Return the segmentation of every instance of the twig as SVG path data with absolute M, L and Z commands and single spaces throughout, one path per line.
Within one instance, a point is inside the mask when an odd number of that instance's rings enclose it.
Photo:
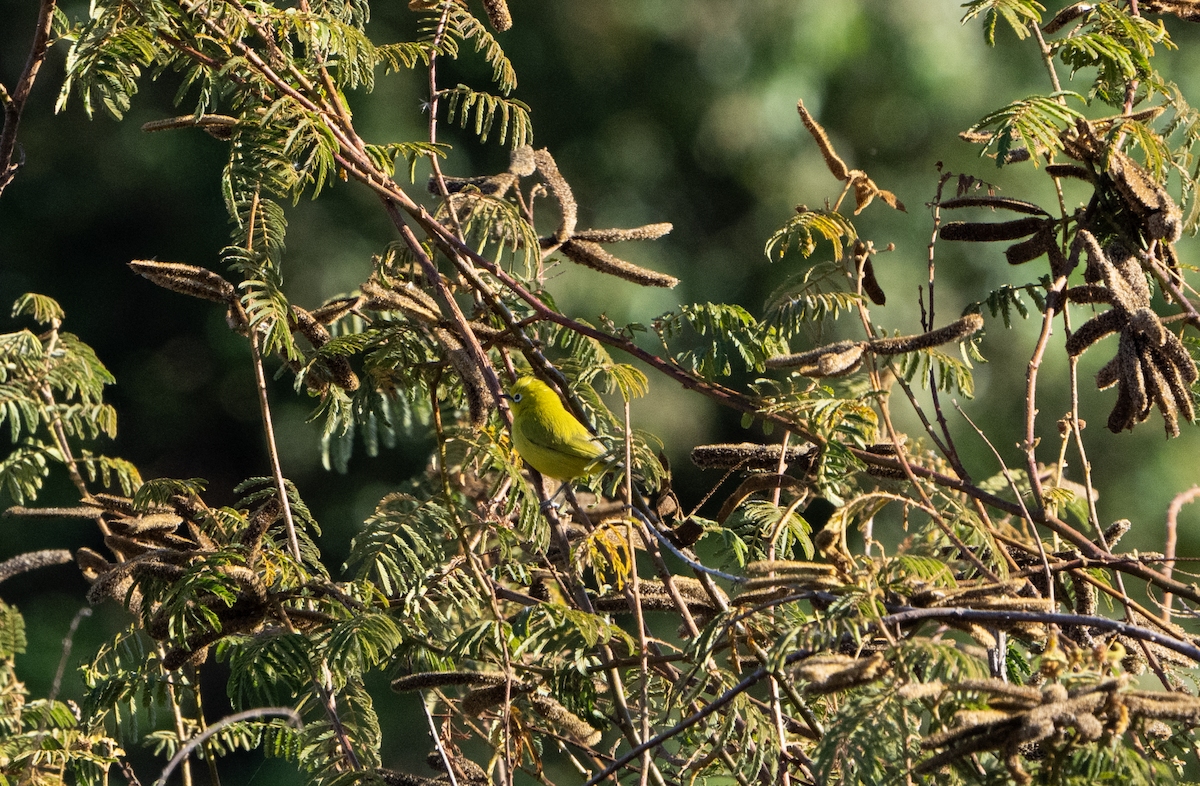
M 190 740 L 175 755 L 166 766 L 154 786 L 165 786 L 167 780 L 178 764 L 189 756 L 194 749 L 214 734 L 227 726 L 250 719 L 273 715 L 285 717 L 292 728 L 300 731 L 303 727 L 302 720 L 296 711 L 287 707 L 269 707 L 247 710 L 224 718 Z
M 432 736 L 436 750 L 441 758 L 450 784 L 450 786 L 458 786 L 457 779 L 451 760 L 443 744 L 432 715 L 429 709 L 425 696 L 422 694 L 420 702 Z
M 17 133 L 23 110 L 48 49 L 56 0 L 41 0 L 32 45 L 23 70 L 11 94 L 0 84 L 0 102 L 4 107 L 4 120 L 0 138 L 0 195 L 15 176 L 20 164 L 12 164 L 12 158 L 15 150 Z
M 1172 577 L 1177 538 L 1177 523 L 1179 514 L 1183 506 L 1195 500 L 1200 494 L 1200 486 L 1193 486 L 1192 488 L 1175 496 L 1168 509 L 1166 525 L 1166 534 L 1164 548 L 1165 563 L 1163 572 L 1167 577 Z M 1171 592 L 1167 590 L 1161 602 L 1164 618 L 1169 621 L 1172 612 L 1173 596 Z
M 1086 626 L 1113 631 L 1120 635 L 1163 646 L 1200 663 L 1200 648 L 1174 638 L 1137 626 L 1104 617 L 1071 614 L 958 608 L 906 608 L 879 619 L 876 624 L 880 626 L 905 624 L 923 620 L 951 620 L 1012 623 L 1038 623 L 1042 624 Z

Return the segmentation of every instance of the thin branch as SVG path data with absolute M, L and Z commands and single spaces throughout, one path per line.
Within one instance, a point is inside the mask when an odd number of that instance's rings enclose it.
M 190 755 L 193 750 L 214 734 L 227 726 L 247 720 L 269 716 L 284 716 L 292 728 L 299 730 L 303 728 L 302 720 L 296 711 L 288 707 L 267 707 L 248 710 L 228 716 L 224 718 L 190 740 L 179 750 L 166 766 L 153 786 L 164 786 L 177 765 Z
M 32 45 L 23 71 L 11 93 L 0 84 L 0 102 L 4 107 L 4 121 L 0 137 L 0 195 L 13 179 L 20 165 L 12 163 L 18 130 L 25 105 L 48 50 L 56 0 L 41 0 Z

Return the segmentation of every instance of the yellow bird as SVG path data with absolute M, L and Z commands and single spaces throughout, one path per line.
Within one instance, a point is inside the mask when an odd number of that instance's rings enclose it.
M 527 376 L 519 379 L 513 384 L 509 396 L 514 420 L 512 430 L 513 442 L 518 452 L 525 461 L 543 475 L 565 482 L 587 473 L 605 452 L 603 445 L 567 410 L 558 395 L 545 383 L 534 377 Z

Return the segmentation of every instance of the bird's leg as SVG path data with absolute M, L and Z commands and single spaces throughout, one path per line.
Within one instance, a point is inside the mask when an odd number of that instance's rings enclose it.
M 557 504 L 554 500 L 568 487 L 568 482 L 564 480 L 553 494 L 540 504 L 539 508 L 543 514 L 551 508 L 557 508 Z

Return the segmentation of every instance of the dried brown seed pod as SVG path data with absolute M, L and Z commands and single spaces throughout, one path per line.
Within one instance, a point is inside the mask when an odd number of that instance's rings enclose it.
M 820 358 L 824 355 L 838 355 L 851 351 L 855 346 L 861 348 L 863 342 L 852 340 L 844 340 L 801 353 L 771 357 L 766 360 L 765 364 L 767 368 L 785 368 L 800 367 L 802 374 L 809 375 L 803 368 L 810 367 L 814 370 Z
M 446 191 L 450 196 L 461 195 L 481 195 L 499 198 L 505 196 L 518 180 L 517 174 L 506 172 L 495 175 L 468 177 L 458 177 L 442 176 L 440 183 L 436 176 L 431 176 L 427 184 L 428 191 L 432 194 L 437 195 L 441 194 L 441 183 L 445 184 Z
M 1067 300 L 1072 303 L 1079 304 L 1112 304 L 1111 294 L 1106 288 L 1093 284 L 1089 284 L 1068 288 L 1064 293 Z
M 814 377 L 834 377 L 847 375 L 857 370 L 861 365 L 864 348 L 863 344 L 859 343 L 841 352 L 835 353 L 827 353 L 820 356 L 815 371 L 800 369 L 801 374 Z
M 677 278 L 640 267 L 619 259 L 609 253 L 596 243 L 572 238 L 563 244 L 562 251 L 572 261 L 641 285 L 668 288 L 673 288 L 680 282 Z
M 43 567 L 69 563 L 73 558 L 70 551 L 64 549 L 32 551 L 15 556 L 0 563 L 0 583 L 16 575 Z
M 510 154 L 510 161 L 508 172 L 521 177 L 532 175 L 536 171 L 537 165 L 533 147 L 527 144 L 513 148 Z
M 939 229 L 940 239 L 951 241 L 987 242 L 1020 239 L 1039 231 L 1049 223 L 1047 219 L 1031 217 L 1004 222 L 948 222 Z
M 871 656 L 856 658 L 836 653 L 822 653 L 801 660 L 796 667 L 796 675 L 808 683 L 803 690 L 807 694 L 824 694 L 843 690 L 870 682 L 882 676 L 890 668 L 882 654 L 876 653 Z
M 783 560 L 764 560 L 749 563 L 745 569 L 746 575 L 755 576 L 766 575 L 774 573 L 785 573 L 797 575 L 835 575 L 838 571 L 836 567 L 827 563 Z
M 875 339 L 867 342 L 867 349 L 875 354 L 888 355 L 907 353 L 964 339 L 977 332 L 983 327 L 984 321 L 979 313 L 971 313 L 941 328 L 914 336 Z
M 970 207 L 987 207 L 995 209 L 1003 209 L 1035 216 L 1049 217 L 1049 213 L 1034 203 L 1017 199 L 992 195 L 974 195 L 951 198 L 938 203 L 939 208 L 954 209 Z
M 196 127 L 201 128 L 210 135 L 223 141 L 228 141 L 233 138 L 234 129 L 238 121 L 235 117 L 213 114 L 203 114 L 199 116 L 193 115 L 187 115 L 156 121 L 150 121 L 143 124 L 141 130 L 145 132 L 152 132 L 190 127 Z
M 853 246 L 852 255 L 855 265 L 861 276 L 863 290 L 875 305 L 886 305 L 886 295 L 880 286 L 874 272 L 872 259 L 874 249 L 871 243 L 856 239 Z
M 1125 154 L 1115 149 L 1109 149 L 1107 171 L 1118 191 L 1132 210 L 1144 218 L 1144 225 L 1149 239 L 1161 239 L 1168 243 L 1176 243 L 1182 235 L 1182 215 L 1179 208 L 1164 188 L 1158 184 L 1148 172 Z
M 845 163 L 836 153 L 824 129 L 811 115 L 804 106 L 802 101 L 797 101 L 797 109 L 803 123 L 817 143 L 823 157 L 831 173 L 838 181 L 845 181 L 849 179 L 849 170 Z
M 503 685 L 504 681 L 504 675 L 498 672 L 458 671 L 451 672 L 426 672 L 409 675 L 395 679 L 391 684 L 392 690 L 396 692 L 405 692 L 453 686 L 467 686 L 484 685 L 488 686 Z
M 577 221 L 577 205 L 569 185 L 560 173 L 554 160 L 548 150 L 543 148 L 535 151 L 534 156 L 537 171 L 549 187 L 551 192 L 560 205 L 561 221 L 555 236 L 557 242 L 565 242 L 573 236 Z
M 1109 310 L 1086 322 L 1067 339 L 1066 345 L 1067 353 L 1073 357 L 1077 356 L 1098 340 L 1121 329 L 1123 322 L 1120 313 L 1115 310 Z
M 360 286 L 366 300 L 365 307 L 377 311 L 398 311 L 417 322 L 430 323 L 439 321 L 441 317 L 440 310 L 433 298 L 425 292 L 410 283 L 394 288 L 386 288 L 373 277 Z
M 699 468 L 725 468 L 736 467 L 750 469 L 776 469 L 779 465 L 782 445 L 763 445 L 751 443 L 699 445 L 691 450 L 691 460 Z M 795 464 L 803 461 L 807 466 L 812 462 L 816 448 L 811 443 L 798 446 L 788 446 L 784 459 L 786 464 Z
M 569 711 L 560 703 L 552 697 L 543 695 L 532 695 L 529 700 L 531 705 L 548 721 L 576 742 L 585 747 L 590 747 L 599 743 L 602 737 L 602 733 L 580 718 Z
M 588 241 L 596 243 L 607 243 L 658 239 L 672 231 L 673 225 L 668 222 L 661 222 L 628 229 L 608 229 L 598 230 L 594 229 L 578 231 L 573 235 L 573 239 Z
M 504 32 L 511 28 L 513 23 L 509 10 L 507 6 L 506 0 L 482 0 L 487 15 L 490 23 L 495 30 L 499 32 Z
M 1063 8 L 1048 22 L 1042 28 L 1043 33 L 1050 35 L 1057 33 L 1069 23 L 1091 12 L 1095 7 L 1095 3 L 1083 2 L 1077 2 Z
M 360 306 L 363 300 L 362 296 L 351 296 L 332 300 L 315 309 L 310 312 L 312 317 L 324 325 L 332 324 L 347 315 Z
M 504 703 L 507 694 L 510 699 L 529 691 L 533 688 L 514 681 L 511 686 L 507 686 L 503 683 L 489 687 L 472 690 L 462 700 L 462 712 L 469 717 L 478 717 L 488 710 Z
M 1143 0 L 1139 7 L 1141 11 L 1158 14 L 1171 14 L 1185 21 L 1200 22 L 1200 5 L 1195 4 L 1195 0 Z
M 1053 249 L 1057 249 L 1057 245 L 1053 231 L 1048 226 L 1043 228 L 1027 239 L 1008 247 L 1005 252 L 1007 262 L 1011 265 L 1023 264 L 1048 253 Z
M 127 264 L 133 270 L 157 285 L 176 292 L 228 305 L 237 303 L 236 288 L 217 273 L 200 267 L 176 263 L 168 263 L 151 260 L 133 260 Z
M 1067 178 L 1076 179 L 1091 183 L 1094 183 L 1094 177 L 1088 169 L 1074 164 L 1048 164 L 1045 168 L 1046 173 L 1053 177 L 1058 178 Z
M 901 480 L 907 479 L 907 476 L 903 469 L 899 468 L 882 466 L 874 464 L 867 464 L 865 470 L 868 475 L 882 479 Z

